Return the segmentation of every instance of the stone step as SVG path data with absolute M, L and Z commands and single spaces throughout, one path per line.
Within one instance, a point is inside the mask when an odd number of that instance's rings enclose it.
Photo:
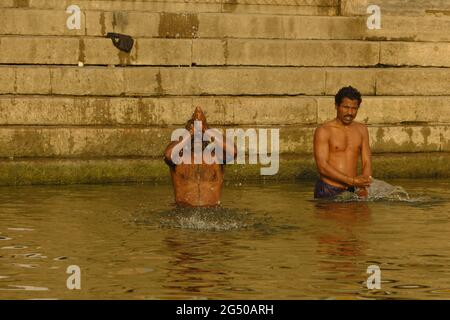
M 13 157 L 57 157 L 62 158 L 85 157 L 161 157 L 166 146 L 170 141 L 171 134 L 176 127 L 161 128 L 157 127 L 45 127 L 22 127 L 9 126 L 0 128 L 0 157 L 8 158 Z M 373 153 L 400 152 L 425 152 L 450 151 L 450 131 L 447 126 L 409 126 L 369 126 L 370 141 Z M 314 126 L 278 126 L 280 141 L 279 145 L 281 154 L 312 154 Z M 238 146 L 239 149 L 248 150 L 248 146 Z M 241 126 L 244 131 L 249 128 Z M 255 150 L 257 146 L 249 146 Z
M 430 96 L 426 97 L 412 96 L 395 96 L 391 97 L 385 96 L 376 97 L 368 96 L 363 96 L 363 101 L 358 112 L 357 121 L 369 124 L 385 124 L 418 123 L 440 123 L 445 124 L 450 123 L 450 96 Z M 334 107 L 334 97 L 319 97 L 317 100 L 317 118 L 318 124 L 336 118 L 336 111 Z
M 338 0 L 241 0 L 221 0 L 183 1 L 179 0 L 151 1 L 116 1 L 112 0 L 106 1 L 79 0 L 75 2 L 81 10 L 112 11 L 138 11 L 161 12 L 194 12 L 198 13 L 203 12 L 222 12 L 272 14 L 324 15 L 336 15 L 338 12 Z M 3 0 L 0 4 L 0 8 L 53 9 L 64 10 L 71 5 L 75 4 L 73 0 Z
M 343 86 L 352 85 L 358 88 L 363 95 L 395 96 L 410 95 L 420 96 L 447 95 L 450 91 L 450 68 L 331 68 L 273 67 L 269 68 L 259 67 L 207 67 L 135 67 L 131 68 L 109 67 L 73 67 L 1 66 L 0 71 L 0 94 L 24 94 L 94 96 L 154 96 L 175 95 L 179 96 L 194 95 L 334 95 Z
M 241 65 L 250 66 L 375 66 L 379 64 L 386 66 L 423 66 L 450 67 L 450 42 L 427 43 L 363 41 L 347 40 L 281 40 L 205 39 L 151 39 L 143 38 L 137 39 L 132 51 L 128 54 L 115 48 L 110 39 L 87 37 L 78 38 L 70 37 L 2 36 L 0 40 L 0 64 L 30 64 L 75 65 L 82 61 L 86 65 L 177 65 L 218 66 L 222 65 L 237 66 Z
M 360 15 L 367 15 L 367 8 L 371 5 L 375 5 L 379 6 L 383 15 L 408 15 L 413 16 L 436 15 L 450 15 L 450 2 L 447 0 L 392 0 L 341 0 L 341 8 L 340 13 L 347 16 Z
M 65 65 L 78 65 L 80 61 L 87 65 L 191 65 L 192 61 L 192 40 L 186 39 L 147 39 L 145 38 L 137 39 L 130 53 L 123 52 L 116 48 L 110 39 L 104 38 L 84 37 L 76 38 L 78 37 L 20 36 L 5 36 L 0 38 L 0 64 L 42 64 Z
M 117 32 L 127 34 L 137 38 L 141 37 L 152 38 L 216 38 L 287 39 L 319 39 L 328 40 L 332 39 L 375 40 L 430 41 L 450 41 L 450 33 L 447 32 L 450 26 L 450 17 L 406 17 L 388 16 L 383 18 L 382 28 L 378 30 L 368 30 L 365 17 L 343 17 L 268 15 L 221 13 L 159 13 L 130 11 L 116 12 L 82 11 L 81 29 L 69 30 L 65 24 L 69 16 L 64 10 L 4 9 L 0 12 L 0 35 L 37 35 L 104 36 L 108 32 Z
M 209 125 L 263 125 L 282 124 L 286 125 L 305 124 L 315 124 L 317 120 L 317 102 L 315 98 L 297 97 L 182 97 L 160 98 L 111 98 L 107 97 L 97 98 L 74 97 L 34 96 L 0 96 L 0 125 L 47 125 L 51 126 L 72 125 L 79 126 L 104 125 L 125 125 L 158 126 L 176 125 L 183 126 L 191 116 L 195 106 L 201 106 L 207 116 Z
M 27 160 L 23 159 L 5 160 L 0 160 L 0 185 L 72 184 L 95 184 L 129 182 L 147 182 L 170 183 L 170 175 L 167 166 L 161 159 L 143 158 L 137 159 L 121 158 L 113 159 L 49 159 Z M 450 178 L 450 153 L 430 153 L 376 154 L 372 157 L 374 177 L 378 179 L 407 178 L 432 178 L 436 177 L 445 178 Z M 317 171 L 312 155 L 285 157 L 280 158 L 279 172 L 272 176 L 260 176 L 260 165 L 227 165 L 225 169 L 225 181 L 230 182 L 237 181 L 241 182 L 245 181 L 265 179 L 276 180 L 313 179 L 317 178 Z
M 371 149 L 373 153 L 408 152 L 431 152 L 450 151 L 450 131 L 447 126 L 443 125 L 428 126 L 412 125 L 393 126 L 383 125 L 368 126 Z M 304 127 L 282 127 L 280 130 L 280 153 L 297 154 L 308 154 L 313 152 L 313 128 L 308 128 Z
M 145 126 L 166 126 L 171 125 L 184 126 L 196 106 L 201 106 L 205 112 L 210 126 L 271 126 L 319 124 L 335 118 L 334 97 L 300 97 L 255 97 L 251 96 L 243 97 L 228 96 L 218 97 L 178 97 L 156 98 L 83 97 L 39 96 L 0 96 L 0 125 L 12 125 L 83 126 L 112 126 L 116 125 Z M 446 124 L 450 123 L 450 96 L 436 96 L 419 97 L 415 96 L 397 97 L 379 97 L 365 96 L 356 120 L 369 124 L 394 124 L 411 123 Z

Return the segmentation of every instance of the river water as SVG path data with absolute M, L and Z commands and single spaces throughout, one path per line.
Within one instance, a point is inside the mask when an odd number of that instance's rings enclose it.
M 172 186 L 144 184 L 0 187 L 0 299 L 412 299 L 450 299 L 450 180 L 401 180 L 387 182 L 403 187 L 409 194 L 409 200 L 320 202 L 312 200 L 313 182 L 240 184 L 228 183 L 224 189 L 221 209 L 182 210 L 174 208 Z M 80 268 L 81 290 L 69 290 L 66 284 L 68 277 L 67 268 L 73 264 Z M 368 276 L 367 267 L 377 265 L 381 271 L 381 289 L 368 289 L 366 283 Z

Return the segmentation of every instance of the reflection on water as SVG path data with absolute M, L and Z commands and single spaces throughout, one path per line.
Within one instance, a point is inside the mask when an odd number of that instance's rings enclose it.
M 370 201 L 312 201 L 313 182 L 271 184 L 227 185 L 224 191 L 221 208 L 207 209 L 183 209 L 174 207 L 171 187 L 164 185 L 127 185 L 0 188 L 0 298 L 41 299 L 207 299 L 306 299 L 355 299 L 448 298 L 450 291 L 450 244 L 447 236 L 450 229 L 449 181 L 395 181 L 388 184 L 376 183 Z M 67 269 L 69 265 L 78 265 L 81 270 L 82 291 L 66 289 Z M 366 289 L 367 267 L 374 264 L 382 269 L 381 290 Z M 396 201 L 379 195 L 396 189 L 395 185 L 403 186 L 405 192 Z

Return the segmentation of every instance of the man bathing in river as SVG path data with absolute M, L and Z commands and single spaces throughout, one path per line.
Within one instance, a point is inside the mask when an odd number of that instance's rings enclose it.
M 336 118 L 323 124 L 315 130 L 314 137 L 314 156 L 320 177 L 315 186 L 314 195 L 315 198 L 331 198 L 345 191 L 355 192 L 361 197 L 367 196 L 367 187 L 369 187 L 372 177 L 371 152 L 369 144 L 369 137 L 367 128 L 364 124 L 354 121 L 362 101 L 360 93 L 354 88 L 350 86 L 339 90 L 335 97 Z M 358 161 L 360 156 L 362 161 L 362 175 L 357 174 Z
M 185 136 L 177 141 L 172 141 L 167 147 L 164 154 L 164 159 L 170 168 L 171 176 L 175 194 L 175 200 L 177 205 L 187 207 L 210 207 L 219 205 L 224 176 L 224 166 L 226 162 L 235 159 L 237 152 L 234 144 L 226 142 L 221 134 L 215 135 L 217 131 L 208 128 L 205 116 L 201 108 L 197 107 L 194 112 L 191 119 L 187 123 L 185 127 L 189 134 L 186 132 Z M 216 143 L 216 148 L 211 152 L 204 152 L 210 143 Z M 181 162 L 177 161 L 182 156 L 186 161 Z M 199 135 L 198 139 L 194 139 L 197 135 Z M 196 143 L 201 145 L 195 147 Z

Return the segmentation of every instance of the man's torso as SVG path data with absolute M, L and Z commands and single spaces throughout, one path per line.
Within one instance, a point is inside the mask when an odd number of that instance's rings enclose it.
M 353 177 L 357 175 L 358 160 L 360 155 L 363 137 L 362 133 L 363 125 L 359 123 L 354 122 L 349 125 L 344 127 L 335 125 L 334 122 L 329 122 L 322 125 L 329 133 L 329 155 L 328 162 L 331 166 L 348 176 Z M 346 185 L 330 179 L 326 177 L 320 177 L 324 182 L 330 185 L 337 187 L 346 188 Z
M 220 199 L 223 182 L 224 172 L 223 165 L 217 164 L 181 164 L 171 168 L 171 173 L 175 194 L 175 199 L 178 204 L 184 206 L 216 206 L 220 203 Z

